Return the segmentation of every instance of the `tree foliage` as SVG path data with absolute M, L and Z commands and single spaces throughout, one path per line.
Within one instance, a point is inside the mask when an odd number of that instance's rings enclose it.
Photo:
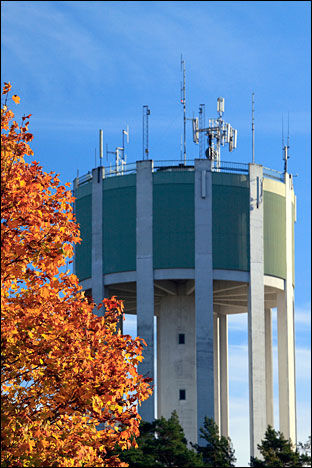
M 121 459 L 129 463 L 129 468 L 160 467 L 201 467 L 205 466 L 203 462 L 202 457 L 192 450 L 187 447 L 187 441 L 184 435 L 183 429 L 180 424 L 176 411 L 174 411 L 168 420 L 163 417 L 156 419 L 151 423 L 142 421 L 140 427 L 140 436 L 137 440 L 138 448 L 132 448 L 121 453 Z
M 2 378 L 1 383 L 2 405 L 1 419 L 2 425 L 1 466 L 126 466 L 112 452 L 117 445 L 123 450 L 136 445 L 140 418 L 137 412 L 137 405 L 152 393 L 148 380 L 137 374 L 137 365 L 142 359 L 143 340 L 124 335 L 116 330 L 124 306 L 116 298 L 106 299 L 97 307 L 105 309 L 101 318 L 92 313 L 96 304 L 89 303 L 80 287 L 76 276 L 62 270 L 73 253 L 73 244 L 80 242 L 79 232 L 72 209 L 73 198 L 68 187 L 60 185 L 56 174 L 44 172 L 37 161 L 28 162 L 24 160 L 33 154 L 29 144 L 33 137 L 28 128 L 30 115 L 23 117 L 20 126 L 14 119 L 14 115 L 7 105 L 11 85 L 6 82 L 2 93 L 5 100 L 1 110 L 1 212 L 1 278 Z M 19 104 L 19 96 L 12 95 L 13 102 Z
M 198 453 L 202 455 L 205 465 L 209 467 L 234 467 L 236 460 L 230 439 L 223 436 L 219 436 L 219 430 L 217 425 L 213 419 L 205 417 L 204 423 L 204 427 L 200 429 L 200 437 L 205 441 L 205 445 L 196 444 L 192 444 Z
M 298 450 L 294 448 L 290 440 L 287 440 L 281 432 L 275 430 L 270 426 L 268 426 L 264 439 L 258 446 L 258 448 L 263 458 L 262 460 L 256 457 L 251 457 L 250 467 L 255 467 L 300 467 L 311 466 L 311 457 L 307 455 L 307 453 L 300 454 Z

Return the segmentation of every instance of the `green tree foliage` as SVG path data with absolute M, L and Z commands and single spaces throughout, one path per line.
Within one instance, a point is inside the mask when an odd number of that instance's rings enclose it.
M 205 417 L 204 428 L 200 429 L 201 438 L 206 442 L 207 445 L 191 444 L 202 457 L 204 462 L 204 466 L 211 467 L 234 467 L 236 460 L 230 439 L 223 436 L 219 437 L 219 431 L 217 425 L 212 418 Z
M 123 451 L 118 454 L 121 460 L 129 464 L 129 468 L 158 467 L 201 467 L 205 466 L 203 462 L 202 457 L 193 450 L 188 448 L 184 433 L 179 421 L 176 411 L 174 411 L 168 420 L 163 417 L 156 419 L 153 423 L 141 422 L 140 428 L 140 436 L 136 438 L 138 445 L 137 449 L 133 448 Z
M 300 453 L 305 455 L 309 457 L 309 465 L 307 466 L 311 466 L 311 437 L 310 435 L 306 443 L 301 443 L 300 441 L 297 447 Z
M 291 441 L 286 439 L 282 433 L 275 430 L 269 425 L 264 438 L 258 448 L 263 458 L 263 461 L 255 457 L 251 457 L 250 467 L 289 467 L 293 468 L 311 466 L 311 457 L 304 453 L 300 454 L 298 450 L 293 448 Z

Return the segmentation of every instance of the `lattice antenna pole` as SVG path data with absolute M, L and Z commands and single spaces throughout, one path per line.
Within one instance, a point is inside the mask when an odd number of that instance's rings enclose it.
M 254 165 L 255 161 L 255 133 L 254 116 L 254 97 L 255 93 L 252 93 L 252 162 Z
M 284 144 L 283 125 L 283 119 L 282 122 L 282 138 L 283 150 L 284 168 L 284 172 L 287 173 L 288 171 L 288 160 L 290 157 L 288 151 L 290 147 L 289 144 L 289 112 L 288 114 L 288 126 L 287 141 L 287 145 Z
M 150 114 L 150 110 L 147 105 L 144 105 L 143 108 L 143 161 L 146 157 L 146 159 L 149 159 L 149 154 L 148 139 L 149 135 L 148 122 L 148 117 Z
M 199 111 L 199 129 L 204 129 L 205 127 L 205 104 L 200 104 Z M 199 158 L 203 158 L 204 146 L 204 134 L 205 133 L 201 132 L 199 134 Z
M 181 68 L 183 79 L 183 85 L 181 82 L 181 104 L 183 104 L 183 121 L 184 127 L 183 125 L 184 130 L 183 135 L 184 140 L 184 144 L 183 148 L 184 148 L 183 152 L 184 156 L 184 165 L 186 165 L 186 114 L 186 96 L 185 75 L 185 63 L 181 54 Z

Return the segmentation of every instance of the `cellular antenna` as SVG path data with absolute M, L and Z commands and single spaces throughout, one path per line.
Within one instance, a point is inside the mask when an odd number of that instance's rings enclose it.
M 252 93 L 252 162 L 254 165 L 255 161 L 255 133 L 254 116 L 254 94 L 256 93 Z
M 144 105 L 143 108 L 143 161 L 146 157 L 146 159 L 149 159 L 148 136 L 149 136 L 148 131 L 148 117 L 150 114 L 150 110 L 147 105 Z
M 184 152 L 183 150 L 184 158 L 184 166 L 186 163 L 186 114 L 186 95 L 185 76 L 185 63 L 183 59 L 181 53 L 181 68 L 183 80 L 183 85 L 181 82 L 181 103 L 183 106 L 183 112 L 184 134 L 183 132 L 184 138 Z

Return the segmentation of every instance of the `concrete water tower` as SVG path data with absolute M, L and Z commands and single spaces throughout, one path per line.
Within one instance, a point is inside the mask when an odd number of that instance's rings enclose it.
M 83 287 L 97 302 L 112 295 L 125 300 L 125 313 L 137 314 L 137 334 L 148 342 L 140 372 L 154 378 L 154 360 L 157 359 L 157 416 L 155 412 L 155 393 L 142 405 L 140 413 L 146 421 L 162 416 L 167 417 L 176 409 L 188 441 L 197 442 L 199 430 L 206 416 L 214 418 L 224 435 L 229 435 L 228 384 L 228 314 L 248 313 L 249 402 L 251 454 L 257 454 L 257 445 L 263 437 L 268 423 L 273 426 L 272 308 L 278 307 L 278 361 L 280 430 L 295 443 L 296 431 L 294 328 L 294 227 L 296 207 L 292 176 L 265 168 L 259 164 L 222 163 L 214 153 L 213 136 L 209 159 L 196 159 L 191 162 L 141 160 L 113 172 L 98 166 L 89 174 L 74 180 L 75 209 L 83 244 L 76 246 L 75 271 Z M 154 316 L 157 320 L 157 356 L 154 356 Z

